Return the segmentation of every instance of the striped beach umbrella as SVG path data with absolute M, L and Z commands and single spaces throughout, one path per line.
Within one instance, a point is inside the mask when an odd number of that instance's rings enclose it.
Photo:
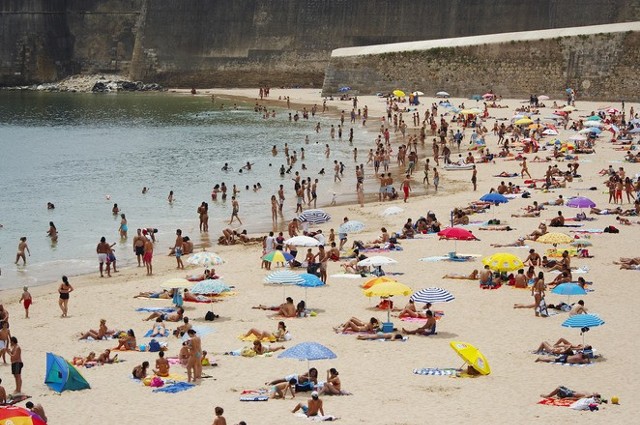
M 303 212 L 297 217 L 299 221 L 303 222 L 307 222 L 314 225 L 317 224 L 321 224 L 327 222 L 331 219 L 331 216 L 322 210 L 320 209 L 311 209 Z
M 265 277 L 264 282 L 268 284 L 272 284 L 293 285 L 301 284 L 304 280 L 300 275 L 295 273 L 288 270 L 282 270 L 280 271 L 276 271 L 272 273 Z
M 204 251 L 202 252 L 198 252 L 190 255 L 186 262 L 189 264 L 207 267 L 223 264 L 224 260 L 217 253 Z
M 449 302 L 454 300 L 455 298 L 450 292 L 442 288 L 434 287 L 430 287 L 419 290 L 411 295 L 410 299 L 415 302 L 426 303 L 444 303 Z
M 267 254 L 262 257 L 262 260 L 273 263 L 286 263 L 290 261 L 294 258 L 291 254 L 284 252 L 280 250 L 275 250 Z
M 208 279 L 199 282 L 193 286 L 193 288 L 189 291 L 194 294 L 210 295 L 211 294 L 219 294 L 230 291 L 232 289 L 220 279 Z
M 581 330 L 581 333 L 584 346 L 585 340 L 585 333 L 590 329 L 588 328 L 597 327 L 605 324 L 604 320 L 603 320 L 598 316 L 594 314 L 577 314 L 572 316 L 565 320 L 562 324 L 563 327 L 577 328 Z

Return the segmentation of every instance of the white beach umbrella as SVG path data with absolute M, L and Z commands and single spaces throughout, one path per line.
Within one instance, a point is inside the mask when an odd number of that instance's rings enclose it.
M 320 242 L 316 239 L 308 236 L 300 235 L 302 236 L 296 236 L 288 239 L 284 241 L 285 245 L 302 247 L 306 247 L 319 246 Z
M 357 265 L 362 267 L 369 266 L 373 266 L 375 267 L 390 264 L 394 264 L 398 262 L 391 258 L 383 256 L 374 256 L 365 259 L 358 262 Z
M 436 96 L 439 97 L 450 97 L 450 94 L 447 92 L 444 91 L 440 91 L 436 93 Z
M 389 216 L 398 214 L 404 212 L 404 209 L 396 206 L 387 207 L 384 211 L 380 212 L 380 216 Z

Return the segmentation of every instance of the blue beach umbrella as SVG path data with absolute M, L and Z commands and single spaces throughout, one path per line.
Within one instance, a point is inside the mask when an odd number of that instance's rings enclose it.
M 493 204 L 505 203 L 509 202 L 509 199 L 502 195 L 496 192 L 492 192 L 494 193 L 490 193 L 483 195 L 480 199 L 481 201 L 486 202 L 495 203 Z
M 564 295 L 586 295 L 587 293 L 582 287 L 575 283 L 567 282 L 569 283 L 564 283 L 560 284 L 553 288 L 551 292 L 555 294 Z
M 303 342 L 283 351 L 277 358 L 285 358 L 294 359 L 302 361 L 307 361 L 307 369 L 309 369 L 309 361 L 332 359 L 337 358 L 336 354 L 328 348 L 316 342 Z
M 581 329 L 581 333 L 583 338 L 583 346 L 584 344 L 584 334 L 592 327 L 597 327 L 605 324 L 604 320 L 603 320 L 598 316 L 594 314 L 577 314 L 566 319 L 562 324 L 563 327 L 577 328 Z
M 312 288 L 316 287 L 325 286 L 325 283 L 317 276 L 313 274 L 308 273 L 304 273 L 299 275 L 304 281 L 302 283 L 298 283 L 297 286 L 305 287 L 305 294 L 304 301 L 308 307 L 308 298 L 307 294 L 308 288 Z
M 304 279 L 300 275 L 295 273 L 288 270 L 283 270 L 279 271 L 276 271 L 268 275 L 264 280 L 265 283 L 270 284 L 295 285 L 304 282 Z

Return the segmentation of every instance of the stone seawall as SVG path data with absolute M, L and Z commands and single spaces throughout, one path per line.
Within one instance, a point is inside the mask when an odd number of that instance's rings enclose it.
M 77 73 L 121 73 L 134 80 L 156 81 L 167 86 L 255 86 L 259 84 L 282 85 L 321 86 L 331 50 L 341 47 L 487 34 L 499 31 L 520 31 L 640 20 L 640 2 L 636 0 L 271 0 L 0 0 L 0 85 L 30 84 L 51 81 Z
M 455 97 L 469 97 L 474 94 L 482 94 L 490 90 L 504 97 L 528 97 L 530 93 L 545 94 L 557 99 L 563 99 L 566 87 L 574 88 L 579 98 L 640 101 L 640 31 L 584 35 L 480 45 L 436 48 L 420 51 L 412 51 L 360 56 L 333 57 L 327 70 L 323 91 L 325 95 L 336 93 L 339 87 L 348 86 L 356 93 L 369 94 L 380 92 L 390 92 L 398 88 L 409 92 L 419 90 L 432 97 L 439 91 L 445 91 Z

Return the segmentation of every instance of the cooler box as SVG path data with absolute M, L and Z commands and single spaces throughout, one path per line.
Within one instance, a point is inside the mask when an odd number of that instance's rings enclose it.
M 394 326 L 392 322 L 383 322 L 382 325 L 381 331 L 384 333 L 388 333 L 393 332 Z

